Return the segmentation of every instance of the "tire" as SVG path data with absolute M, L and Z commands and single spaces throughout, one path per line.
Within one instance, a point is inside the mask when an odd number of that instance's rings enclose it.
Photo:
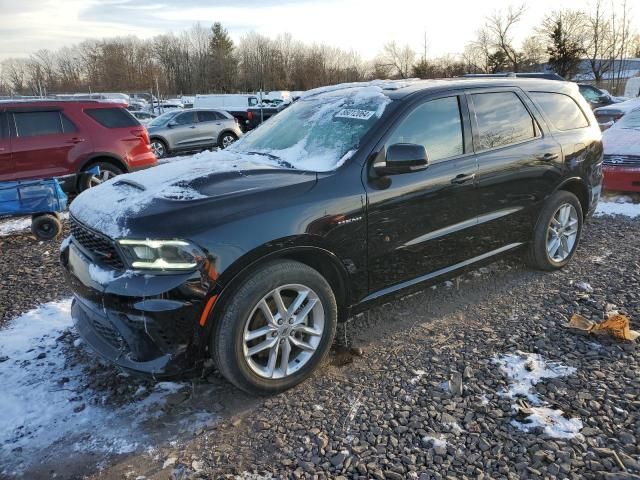
M 108 180 L 122 174 L 123 172 L 119 167 L 107 162 L 99 162 L 90 165 L 84 169 L 79 182 L 79 191 L 81 192 L 103 183 Z M 87 169 L 98 166 L 100 170 L 100 174 L 97 176 L 84 173 Z
M 62 232 L 62 226 L 61 222 L 57 216 L 53 214 L 42 214 L 32 218 L 31 230 L 37 239 L 45 241 L 54 239 Z
M 152 150 L 158 160 L 159 159 L 165 157 L 169 152 L 166 142 L 157 138 L 153 138 L 151 141 L 151 146 Z
M 221 133 L 218 139 L 218 144 L 219 148 L 223 149 L 226 148 L 238 139 L 238 138 L 234 133 L 230 132 L 224 132 L 222 133 Z
M 226 379 L 242 390 L 253 395 L 271 395 L 288 389 L 308 378 L 323 361 L 330 350 L 336 330 L 337 308 L 335 297 L 329 284 L 321 274 L 307 265 L 293 261 L 284 260 L 267 264 L 255 271 L 227 297 L 210 340 L 210 352 L 219 370 Z M 285 308 L 291 307 L 295 301 L 304 298 L 296 311 L 303 314 L 310 309 L 306 315 L 287 321 L 288 313 L 281 325 L 275 296 L 271 296 L 276 289 L 280 289 L 282 304 Z M 245 335 L 261 329 L 269 331 L 245 342 Z M 250 349 L 269 343 L 273 344 L 273 348 L 265 348 L 251 356 Z M 265 310 L 259 306 L 267 308 L 273 314 L 271 328 L 267 324 Z M 290 349 L 289 361 L 285 369 L 283 360 L 284 352 Z M 275 350 L 275 363 L 271 369 L 269 360 Z M 296 346 L 314 347 L 315 351 L 306 351 Z M 305 322 L 296 327 L 296 323 L 302 318 Z M 299 292 L 309 289 L 306 297 Z M 314 335 L 306 334 L 307 331 L 314 331 Z M 297 291 L 293 287 L 302 289 Z
M 574 255 L 580 240 L 583 223 L 583 214 L 581 204 L 575 195 L 567 191 L 557 191 L 546 202 L 539 216 L 534 232 L 533 238 L 526 254 L 526 260 L 529 265 L 535 268 L 548 271 L 556 270 L 565 266 Z M 561 226 L 558 220 L 562 220 L 561 216 L 568 212 L 569 218 L 566 225 Z M 575 231 L 575 238 L 570 242 L 570 234 Z M 553 252 L 557 244 L 558 249 Z

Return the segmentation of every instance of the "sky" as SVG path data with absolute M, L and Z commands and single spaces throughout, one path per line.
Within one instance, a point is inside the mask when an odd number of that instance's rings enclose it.
M 425 32 L 427 37 L 427 56 L 434 57 L 462 52 L 465 43 L 473 39 L 475 31 L 482 26 L 485 17 L 509 5 L 509 1 L 491 0 L 448 0 L 444 1 L 412 0 L 186 0 L 179 1 L 157 0 L 0 0 L 0 60 L 9 57 L 24 57 L 40 49 L 53 50 L 89 39 L 134 35 L 145 39 L 162 33 L 183 31 L 197 22 L 207 26 L 216 21 L 221 22 L 235 41 L 251 30 L 270 36 L 288 32 L 296 39 L 309 43 L 317 42 L 356 51 L 365 59 L 373 58 L 387 42 L 392 40 L 409 46 L 422 55 Z M 586 8 L 591 0 L 528 0 L 525 18 L 514 32 L 516 41 L 520 41 L 538 25 L 545 14 L 557 8 Z M 640 10 L 635 15 L 640 18 Z

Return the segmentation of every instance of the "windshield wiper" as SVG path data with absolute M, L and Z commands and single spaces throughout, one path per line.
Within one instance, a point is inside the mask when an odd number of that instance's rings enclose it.
M 292 169 L 296 169 L 295 168 L 292 164 L 287 161 L 286 161 L 275 155 L 269 153 L 256 151 L 248 151 L 247 154 L 256 155 L 266 156 L 268 158 L 272 160 L 274 160 L 280 165 L 286 168 Z

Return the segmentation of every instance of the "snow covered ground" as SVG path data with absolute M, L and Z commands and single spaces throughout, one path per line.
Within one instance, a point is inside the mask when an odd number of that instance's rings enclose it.
M 217 413 L 196 408 L 173 415 L 169 405 L 189 397 L 186 392 L 192 389 L 191 383 L 161 382 L 155 384 L 129 376 L 101 363 L 93 354 L 85 350 L 81 340 L 70 329 L 72 322 L 70 315 L 71 299 L 46 303 L 14 319 L 0 333 L 0 450 L 0 477 L 19 474 L 45 460 L 59 456 L 63 459 L 88 453 L 98 463 L 114 455 L 149 449 L 158 442 L 182 435 L 218 418 Z M 100 372 L 105 372 L 104 379 L 105 385 L 100 385 Z
M 607 195 L 602 197 L 597 207 L 596 215 L 621 215 L 633 218 L 640 218 L 640 195 Z
M 31 228 L 31 216 L 21 216 L 19 217 L 12 217 L 0 218 L 0 237 L 11 235 L 15 233 L 19 233 Z M 68 219 L 68 212 L 64 212 L 62 215 L 62 219 L 64 220 Z

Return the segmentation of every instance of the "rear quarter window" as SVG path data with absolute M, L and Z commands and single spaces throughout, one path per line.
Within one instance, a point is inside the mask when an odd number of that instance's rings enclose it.
M 584 128 L 589 126 L 589 121 L 574 99 L 567 95 L 553 92 L 530 92 L 531 97 L 541 108 L 556 129 L 562 131 Z
M 96 108 L 94 109 L 84 109 L 85 113 L 105 128 L 122 128 L 140 126 L 139 121 L 124 108 Z
M 0 139 L 9 137 L 7 118 L 7 115 L 4 113 L 0 113 Z

